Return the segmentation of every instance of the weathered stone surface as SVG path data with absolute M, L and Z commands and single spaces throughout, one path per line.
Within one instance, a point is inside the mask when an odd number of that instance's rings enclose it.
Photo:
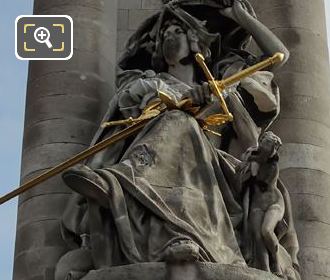
M 161 0 L 142 0 L 142 9 L 159 9 L 161 8 L 163 4 Z
M 271 130 L 275 132 L 282 140 L 285 143 L 310 144 L 316 146 L 327 148 L 330 144 L 330 128 L 322 123 L 313 121 L 312 120 L 295 118 L 296 119 L 284 118 L 280 117 L 272 126 Z M 285 127 L 284 126 L 288 128 L 285 130 L 281 130 L 281 127 Z
M 329 193 L 329 185 L 328 183 L 330 179 L 330 175 L 322 171 L 313 169 L 299 168 L 289 168 L 281 171 L 281 179 L 283 180 L 291 194 L 296 194 L 317 195 L 323 197 L 328 197 Z
M 54 280 L 54 263 L 56 263 L 63 254 L 67 251 L 67 247 L 59 247 L 58 245 L 53 247 L 48 247 L 36 248 L 16 254 L 14 268 L 13 279 L 30 279 L 37 280 L 41 279 Z
M 18 227 L 30 224 L 47 219 L 48 220 L 55 220 L 62 215 L 63 210 L 65 207 L 70 196 L 69 190 L 67 193 L 59 193 L 45 194 L 32 197 L 28 202 L 30 203 L 21 203 L 19 206 L 19 210 L 22 214 L 18 218 L 17 223 Z
M 34 0 L 34 14 L 66 14 L 72 16 L 74 23 L 74 55 L 69 61 L 35 61 L 30 63 L 29 71 L 25 128 L 22 163 L 22 182 L 43 172 L 87 147 L 103 115 L 108 102 L 115 89 L 114 81 L 116 57 L 117 1 L 85 0 L 56 0 L 42 1 Z M 23 194 L 19 201 L 18 223 L 16 240 L 14 276 L 14 280 L 54 280 L 54 272 L 57 261 L 68 249 L 62 239 L 60 231 L 60 217 L 71 192 L 63 183 L 59 175 Z
M 272 129 L 282 137 L 284 144 L 282 148 L 280 162 L 282 169 L 281 176 L 291 194 L 296 226 L 301 249 L 299 257 L 302 279 L 311 280 L 329 279 L 330 275 L 329 266 L 329 240 L 327 236 L 330 236 L 329 219 L 330 190 L 329 137 L 329 97 L 328 90 L 330 85 L 328 56 L 324 7 L 324 1 L 320 0 L 312 1 L 293 0 L 285 1 L 278 0 L 266 1 L 251 0 L 259 18 L 264 23 L 281 38 L 289 49 L 291 54 L 289 61 L 277 74 L 276 79 L 281 89 L 281 103 L 282 109 L 279 120 Z
M 118 4 L 119 9 L 137 9 L 141 8 L 141 0 L 127 0 L 123 1 L 119 1 L 119 6 Z
M 294 168 L 302 168 L 319 170 L 324 172 L 330 174 L 330 165 L 329 158 L 330 154 L 329 150 L 321 147 L 315 146 L 308 144 L 295 144 L 287 143 L 289 144 L 284 144 L 280 151 L 280 165 L 281 169 Z M 317 184 L 317 182 L 314 183 Z
M 51 219 L 47 220 L 43 220 L 35 221 L 29 224 L 27 223 L 20 225 L 19 230 L 23 233 L 17 239 L 17 247 L 20 248 L 20 252 L 16 252 L 16 254 L 25 254 L 30 253 L 35 249 L 41 249 L 45 247 L 49 248 L 54 247 L 53 250 L 58 244 L 62 248 L 66 248 L 66 245 L 62 239 L 60 233 L 60 229 L 59 225 L 61 220 L 55 219 Z
M 85 276 L 82 280 L 123 280 L 121 279 L 130 280 L 138 280 L 142 279 L 147 280 L 152 280 L 156 279 L 163 280 L 167 279 L 172 280 L 186 279 L 195 280 L 220 280 L 224 279 L 229 280 L 278 280 L 279 278 L 272 274 L 250 268 L 245 268 L 226 265 L 222 265 L 210 263 L 183 264 L 181 265 L 167 265 L 164 263 L 147 263 L 143 264 L 130 265 L 123 267 L 115 267 L 96 271 L 92 271 Z
M 24 141 L 25 149 L 29 149 L 34 146 L 37 146 L 45 144 L 63 142 L 68 143 L 72 143 L 84 145 L 89 145 L 91 141 L 90 132 L 95 132 L 98 127 L 96 124 L 92 124 L 88 122 L 82 122 L 79 120 L 71 118 L 72 119 L 58 119 L 46 120 L 39 122 L 34 125 L 30 126 Z M 67 126 L 70 125 L 70 128 Z
M 20 195 L 18 204 L 20 205 L 26 201 L 34 197 L 39 197 L 44 195 L 53 194 L 71 194 L 72 192 L 64 183 L 60 174 L 49 179 L 45 182 Z M 32 179 L 50 169 L 43 169 L 45 170 L 41 170 L 32 172 L 26 176 L 21 178 L 21 183 L 27 182 L 28 180 Z
M 124 31 L 120 31 L 118 34 L 117 49 L 119 53 L 123 51 L 125 47 L 127 41 L 131 35 L 132 35 L 133 31 L 127 30 L 122 30 Z
M 129 23 L 128 21 L 129 26 L 129 30 L 136 30 L 144 20 L 153 15 L 157 13 L 157 10 L 144 10 L 140 9 L 142 10 L 130 10 L 129 13 Z
M 267 3 L 262 3 L 258 0 L 252 0 L 251 2 L 255 8 L 256 12 L 258 16 L 261 20 L 265 20 L 269 28 L 280 27 L 284 28 L 288 27 L 292 27 L 294 29 L 298 28 L 302 28 L 313 31 L 325 33 L 325 21 L 323 21 L 325 15 L 324 4 L 324 0 L 306 1 L 297 0 L 281 1 L 267 1 Z
M 128 20 L 129 10 L 118 10 L 118 29 L 119 31 L 123 30 L 127 30 L 128 28 Z
M 109 86 L 105 79 L 92 73 L 83 71 L 84 70 L 79 71 L 73 70 L 75 71 L 60 72 L 50 73 L 46 75 L 29 82 L 28 87 L 30 94 L 27 98 L 31 100 L 47 96 L 58 95 L 74 95 L 87 97 L 91 98 L 100 99 L 105 92 L 108 96 L 112 94 L 110 90 Z

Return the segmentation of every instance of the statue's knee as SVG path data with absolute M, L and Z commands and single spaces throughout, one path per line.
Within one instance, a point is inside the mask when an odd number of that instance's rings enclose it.
M 264 240 L 267 241 L 272 241 L 272 233 L 270 228 L 268 227 L 263 226 L 261 230 L 261 234 Z

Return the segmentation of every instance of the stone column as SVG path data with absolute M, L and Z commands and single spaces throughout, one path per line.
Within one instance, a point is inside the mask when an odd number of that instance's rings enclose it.
M 51 14 L 69 15 L 73 18 L 74 26 L 74 55 L 69 61 L 34 61 L 30 63 L 28 79 L 25 122 L 21 177 L 22 182 L 34 177 L 82 150 L 87 148 L 93 135 L 96 130 L 106 108 L 109 100 L 114 91 L 116 52 L 117 8 L 117 0 L 35 0 L 34 9 L 34 14 Z M 60 219 L 71 192 L 57 176 L 27 192 L 20 196 L 19 200 L 14 269 L 14 280 L 52 280 L 54 276 L 54 268 L 58 260 L 68 249 L 60 237 Z
M 324 0 L 279 0 L 265 1 L 251 0 L 260 20 L 279 36 L 290 50 L 291 56 L 289 61 L 277 74 L 277 81 L 281 90 L 281 112 L 280 117 L 273 129 L 282 139 L 284 143 L 281 154 L 281 176 L 291 193 L 295 222 L 301 249 L 299 256 L 301 268 L 302 278 L 306 280 L 330 279 L 330 153 L 330 96 L 329 92 L 330 84 L 330 76 L 327 44 Z

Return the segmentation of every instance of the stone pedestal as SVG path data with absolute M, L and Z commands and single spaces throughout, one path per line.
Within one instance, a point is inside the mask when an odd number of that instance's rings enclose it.
M 163 263 L 145 263 L 140 264 L 130 265 L 125 266 L 109 268 L 90 272 L 80 280 L 157 280 L 234 280 L 279 280 L 281 279 L 270 273 L 246 267 L 245 268 L 228 265 L 223 265 L 211 263 L 198 263 L 192 264 L 170 265 Z

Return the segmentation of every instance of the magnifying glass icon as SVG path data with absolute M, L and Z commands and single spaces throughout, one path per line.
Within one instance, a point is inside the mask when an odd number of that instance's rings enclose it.
M 50 33 L 48 29 L 44 27 L 38 27 L 34 32 L 34 39 L 39 43 L 45 43 L 50 50 L 53 46 L 51 43 L 49 39 L 50 37 Z

